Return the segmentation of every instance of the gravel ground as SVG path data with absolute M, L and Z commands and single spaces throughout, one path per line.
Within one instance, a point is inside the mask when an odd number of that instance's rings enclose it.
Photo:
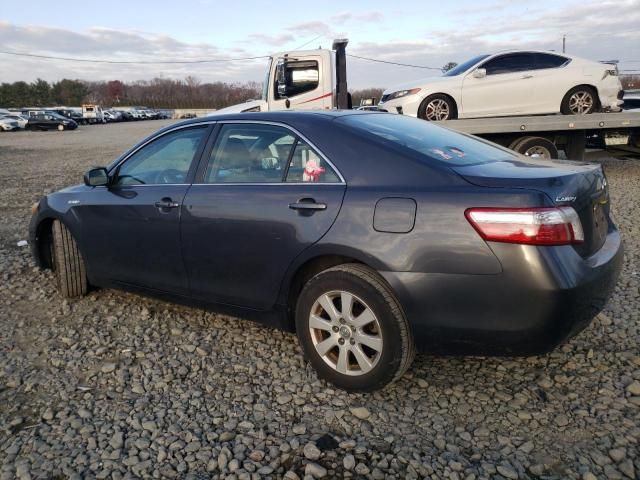
M 98 290 L 77 301 L 64 301 L 56 292 L 52 273 L 35 270 L 27 248 L 15 244 L 27 236 L 30 204 L 46 192 L 80 181 L 82 172 L 92 165 L 107 163 L 128 146 L 169 121 L 83 127 L 74 132 L 0 133 L 0 479 L 59 478 L 319 478 L 323 477 L 468 479 L 491 478 L 640 478 L 640 253 L 640 160 L 603 160 L 609 177 L 614 213 L 626 241 L 626 256 L 622 278 L 606 310 L 584 332 L 550 355 L 521 359 L 418 357 L 409 372 L 391 387 L 371 395 L 343 393 L 320 381 L 304 362 L 294 335 L 266 329 L 251 322 L 112 290 Z

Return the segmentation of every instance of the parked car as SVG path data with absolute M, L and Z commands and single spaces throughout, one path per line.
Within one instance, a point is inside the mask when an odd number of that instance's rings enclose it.
M 85 123 L 82 113 L 69 108 L 58 108 L 49 110 L 72 120 L 79 125 Z
M 26 128 L 26 127 L 28 120 L 27 118 L 21 115 L 15 114 L 10 114 L 6 115 L 0 114 L 0 118 L 2 118 L 15 121 L 21 129 Z
M 103 114 L 105 121 L 109 123 L 122 121 L 123 119 L 122 113 L 118 111 L 114 110 L 104 110 Z
M 26 128 L 33 130 L 45 130 L 56 129 L 60 131 L 77 129 L 78 125 L 75 121 L 51 111 L 35 113 L 37 114 L 30 116 Z
M 5 131 L 11 131 L 18 130 L 21 128 L 20 127 L 17 121 L 4 117 L 0 117 L 0 130 Z
M 133 116 L 132 116 L 131 112 L 123 110 L 112 110 L 115 114 L 119 116 L 121 122 L 122 121 L 128 121 L 133 120 Z
M 622 88 L 615 66 L 583 59 L 571 55 L 540 51 L 510 51 L 475 57 L 453 68 L 441 76 L 410 82 L 387 89 L 383 94 L 379 106 L 384 111 L 412 116 L 432 121 L 480 117 L 545 114 L 588 114 L 600 111 L 619 111 L 622 104 Z
M 107 167 L 88 170 L 82 184 L 47 195 L 35 205 L 30 230 L 31 246 L 37 265 L 54 269 L 61 294 L 68 297 L 85 295 L 90 285 L 131 289 L 232 312 L 296 331 L 305 354 L 320 376 L 347 390 L 370 391 L 399 378 L 411 363 L 415 350 L 443 353 L 526 355 L 544 353 L 585 328 L 610 296 L 621 268 L 623 253 L 620 236 L 611 218 L 607 180 L 600 165 L 528 158 L 493 144 L 408 117 L 368 112 L 324 111 L 218 115 L 177 123 L 151 135 Z

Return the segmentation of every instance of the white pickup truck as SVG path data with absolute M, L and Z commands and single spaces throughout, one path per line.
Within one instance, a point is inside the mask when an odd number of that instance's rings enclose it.
M 597 113 L 586 115 L 539 115 L 450 120 L 436 123 L 454 130 L 479 136 L 526 155 L 557 158 L 561 149 L 569 159 L 583 159 L 586 146 L 619 151 L 631 155 L 640 155 L 640 112 L 624 112 L 618 113 Z M 332 50 L 324 49 L 283 52 L 270 56 L 261 98 L 219 110 L 214 113 L 258 112 L 256 111 L 345 109 L 352 108 L 347 88 L 346 69 L 346 48 L 348 39 L 334 40 Z

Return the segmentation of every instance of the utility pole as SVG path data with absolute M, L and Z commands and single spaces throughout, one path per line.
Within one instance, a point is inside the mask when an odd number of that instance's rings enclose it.
M 566 35 L 563 35 L 562 42 L 562 52 L 565 53 L 566 51 Z

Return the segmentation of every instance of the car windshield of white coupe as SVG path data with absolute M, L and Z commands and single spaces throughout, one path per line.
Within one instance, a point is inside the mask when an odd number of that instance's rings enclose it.
M 467 71 L 471 67 L 489 56 L 485 54 L 486 55 L 481 55 L 473 58 L 463 63 L 458 65 L 444 73 L 443 77 L 444 76 L 456 76 Z

